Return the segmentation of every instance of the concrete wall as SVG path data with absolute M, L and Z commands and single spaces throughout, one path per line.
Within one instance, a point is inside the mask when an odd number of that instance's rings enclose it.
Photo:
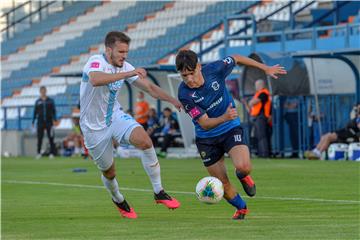
M 37 152 L 37 138 L 36 134 L 29 131 L 17 131 L 11 130 L 7 131 L 1 130 L 1 155 L 4 156 L 8 155 L 13 156 L 36 156 Z M 64 138 L 70 130 L 55 130 L 55 143 L 61 143 L 63 138 Z M 46 132 L 44 132 L 44 137 L 42 146 L 42 150 L 45 150 L 49 144 Z
M 22 143 L 21 145 L 23 133 L 18 131 L 1 131 L 1 154 L 2 156 L 6 155 L 15 156 L 20 156 L 22 151 Z

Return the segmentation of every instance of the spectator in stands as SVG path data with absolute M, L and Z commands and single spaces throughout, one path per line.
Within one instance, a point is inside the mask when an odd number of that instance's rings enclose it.
M 269 92 L 265 85 L 264 80 L 260 79 L 255 82 L 255 88 L 256 92 L 252 99 L 248 102 L 245 101 L 246 107 L 250 113 L 251 118 L 255 129 L 255 136 L 257 144 L 257 152 L 259 157 L 263 157 L 265 158 L 270 157 L 271 150 L 270 141 L 272 128 L 271 111 L 271 97 Z
M 327 150 L 327 149 L 331 143 L 337 142 L 342 143 L 346 143 L 348 144 L 354 142 L 359 142 L 360 140 L 360 104 L 358 104 L 357 110 L 356 117 L 350 120 L 345 127 L 337 130 L 333 132 L 328 133 L 322 136 L 319 143 L 317 145 L 312 151 L 306 151 L 305 153 L 305 157 L 309 159 L 319 159 L 322 157 L 322 153 Z
M 152 140 L 154 146 L 157 146 L 157 138 L 155 135 L 160 126 L 159 124 L 159 120 L 157 116 L 156 110 L 154 108 L 150 108 L 149 113 L 149 117 L 147 123 L 148 127 L 147 132 Z
M 142 125 L 145 130 L 147 130 L 148 126 L 147 124 L 149 112 L 149 105 L 147 101 L 145 100 L 144 96 L 144 92 L 140 91 L 138 93 L 137 101 L 135 109 L 135 120 Z
M 72 131 L 67 135 L 63 141 L 64 153 L 65 156 L 71 156 L 74 154 L 78 156 L 82 154 L 82 150 L 84 146 L 83 138 L 80 127 L 79 122 L 80 113 L 79 112 L 75 112 L 72 116 Z M 83 155 L 85 155 L 85 151 L 83 151 Z
M 292 153 L 291 157 L 293 158 L 297 158 L 298 156 L 299 151 L 298 130 L 299 125 L 298 122 L 298 113 L 299 101 L 298 97 L 292 96 L 288 96 L 285 101 L 283 107 L 284 105 L 284 118 L 288 125 L 290 134 L 290 140 L 292 148 Z
M 328 131 L 327 130 L 326 124 L 322 123 L 324 122 L 325 115 L 321 108 L 320 104 L 319 102 L 319 106 L 317 106 L 316 99 L 317 98 L 313 97 L 308 104 L 308 126 L 310 127 L 311 133 L 311 137 L 310 142 L 312 147 L 317 145 L 319 142 L 322 134 Z
M 180 135 L 179 130 L 179 126 L 178 122 L 174 117 L 170 108 L 166 107 L 163 111 L 163 115 L 161 120 L 160 123 L 160 133 L 156 136 L 160 137 L 164 137 L 162 142 L 160 151 L 158 152 L 158 156 L 162 157 L 166 157 L 168 147 L 172 144 L 175 138 L 176 137 Z
M 54 133 L 53 125 L 55 124 L 56 120 L 56 109 L 55 104 L 53 99 L 49 98 L 46 94 L 47 90 L 45 86 L 40 86 L 40 98 L 36 100 L 34 107 L 34 112 L 33 116 L 32 125 L 34 127 L 35 120 L 37 120 L 37 153 L 36 160 L 42 157 L 41 150 L 43 137 L 45 128 L 46 130 L 50 145 L 50 149 L 49 158 L 53 158 L 55 154 Z

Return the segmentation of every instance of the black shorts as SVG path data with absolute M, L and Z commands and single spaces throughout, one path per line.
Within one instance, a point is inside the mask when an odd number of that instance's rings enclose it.
M 201 157 L 205 166 L 206 167 L 210 166 L 214 164 L 222 158 L 224 154 L 230 152 L 231 148 L 237 145 L 246 145 L 244 142 L 243 130 L 242 127 L 238 126 L 221 135 L 215 137 L 205 138 L 196 138 L 196 144 Z
M 337 138 L 338 138 L 336 142 L 346 143 L 350 143 L 358 141 L 357 140 L 356 135 L 348 130 L 348 129 L 343 128 L 336 131 L 334 132 L 337 134 Z

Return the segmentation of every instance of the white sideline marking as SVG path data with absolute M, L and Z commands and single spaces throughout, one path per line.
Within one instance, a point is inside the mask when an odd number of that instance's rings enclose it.
M 56 186 L 69 187 L 88 188 L 103 189 L 106 187 L 102 186 L 93 185 L 73 184 L 61 183 L 49 182 L 29 181 L 7 180 L 3 180 L 2 183 L 17 184 L 40 185 L 47 185 Z M 353 204 L 360 204 L 360 201 L 354 200 L 340 200 L 326 199 L 306 198 L 284 197 L 277 197 L 267 196 L 259 197 L 257 196 L 254 198 L 263 199 L 281 200 L 286 201 L 301 201 L 324 202 L 336 203 Z M 120 190 L 134 191 L 141 192 L 153 192 L 153 190 L 149 189 L 130 188 L 122 187 L 121 186 Z M 190 195 L 194 195 L 196 194 L 192 192 L 178 191 L 166 191 L 170 193 Z M 248 199 L 250 197 L 244 196 Z

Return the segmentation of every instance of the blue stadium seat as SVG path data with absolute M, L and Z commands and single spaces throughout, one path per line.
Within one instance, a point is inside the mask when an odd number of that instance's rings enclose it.
M 32 24 L 30 28 L 25 30 L 21 32 L 16 33 L 14 37 L 6 41 L 2 42 L 2 51 L 1 55 L 7 55 L 14 52 L 19 48 L 33 42 L 36 38 L 52 31 L 53 28 L 66 23 L 70 18 L 75 17 L 85 12 L 89 8 L 94 7 L 102 3 L 99 1 L 78 1 L 72 3 L 65 7 L 63 11 L 53 14 L 49 16 L 43 21 L 36 23 Z

